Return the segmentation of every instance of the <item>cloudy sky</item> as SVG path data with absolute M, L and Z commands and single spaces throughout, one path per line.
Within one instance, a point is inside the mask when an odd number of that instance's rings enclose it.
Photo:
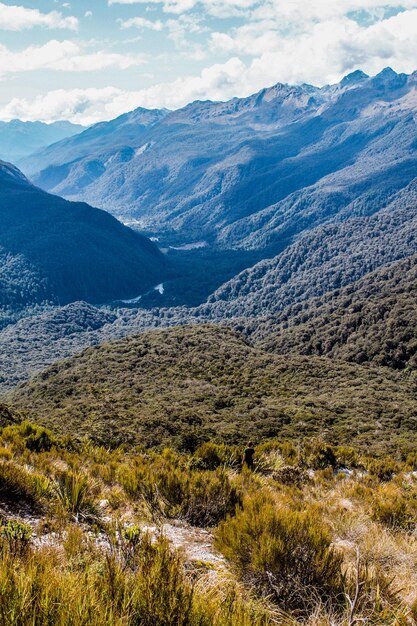
M 346 74 L 359 68 L 372 75 L 389 65 L 399 72 L 411 72 L 417 69 L 417 0 L 389 1 L 371 0 L 119 0 L 14 0 L 19 3 L 0 2 L 0 118 L 51 121 L 65 119 L 86 124 L 114 117 L 137 106 L 177 108 L 195 99 L 227 99 L 234 96 L 244 96 L 277 82 L 324 84 L 336 82 Z

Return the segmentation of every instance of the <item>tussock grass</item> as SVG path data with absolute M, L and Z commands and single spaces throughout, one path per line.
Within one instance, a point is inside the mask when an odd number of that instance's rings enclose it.
M 274 624 L 297 626 L 351 626 L 360 622 L 388 626 L 413 626 L 417 614 L 417 539 L 414 528 L 417 487 L 413 458 L 396 459 L 395 472 L 391 472 L 391 459 L 370 459 L 351 447 L 332 446 L 318 439 L 296 442 L 271 440 L 257 447 L 257 466 L 255 472 L 239 471 L 240 450 L 234 446 L 212 443 L 200 445 L 194 453 L 120 448 L 112 451 L 85 441 L 77 444 L 25 425 L 6 426 L 0 433 L 0 507 L 4 507 L 0 528 L 0 624 L 23 626 L 103 625 L 108 626 L 267 626 Z M 158 529 L 167 519 L 182 520 L 182 532 L 191 539 L 196 526 L 209 527 L 225 562 L 205 562 L 188 555 L 186 544 L 178 553 Z M 53 444 L 26 445 L 31 439 L 41 442 L 52 440 Z M 211 544 L 210 534 L 201 530 L 205 541 Z
M 36 474 L 17 464 L 13 461 L 4 461 L 0 463 L 0 500 L 13 507 L 20 508 L 23 506 L 38 511 L 42 508 L 43 502 L 43 496 L 47 482 L 42 475 Z
M 279 606 L 285 609 L 307 611 L 319 601 L 325 603 L 336 602 L 343 592 L 342 558 L 331 546 L 331 535 L 318 517 L 318 511 L 310 507 L 301 512 L 282 507 L 263 492 L 244 501 L 243 507 L 234 517 L 230 517 L 219 525 L 216 534 L 216 545 L 236 567 L 241 577 L 257 588 L 266 597 L 273 596 Z

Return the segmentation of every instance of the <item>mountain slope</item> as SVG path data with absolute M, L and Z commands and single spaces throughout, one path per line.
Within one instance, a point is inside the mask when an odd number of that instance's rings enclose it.
M 72 203 L 47 193 L 31 185 L 21 172 L 9 164 L 0 161 L 0 307 L 14 311 L 46 301 L 62 304 L 81 299 L 91 302 L 100 302 L 122 297 L 133 297 L 155 285 L 165 273 L 165 260 L 155 245 L 145 238 L 127 228 L 107 213 L 82 203 Z
M 324 297 L 326 293 L 348 286 L 356 307 L 361 298 L 375 297 L 375 304 L 359 303 L 364 319 L 364 329 L 368 328 L 375 314 L 373 307 L 378 306 L 376 294 L 380 288 L 382 298 L 388 297 L 393 311 L 401 317 L 404 298 L 394 279 L 387 283 L 369 275 L 381 267 L 381 277 L 391 274 L 396 266 L 386 267 L 398 260 L 407 259 L 398 268 L 410 267 L 401 280 L 404 292 L 409 294 L 411 306 L 414 292 L 412 255 L 417 255 L 417 185 L 412 184 L 385 209 L 370 217 L 354 218 L 337 225 L 321 227 L 302 237 L 285 251 L 271 260 L 266 260 L 243 272 L 224 285 L 205 304 L 193 309 L 182 307 L 146 311 L 131 309 L 112 312 L 110 319 L 100 310 L 79 303 L 24 320 L 0 332 L 0 369 L 4 370 L 0 385 L 5 390 L 30 376 L 55 360 L 75 354 L 87 346 L 145 331 L 150 328 L 180 325 L 186 323 L 214 322 L 242 329 L 255 340 L 267 339 L 267 335 L 280 330 L 280 337 L 268 344 L 269 349 L 305 353 L 302 339 L 294 338 L 295 329 L 287 332 L 290 336 L 287 343 L 284 325 L 298 324 L 297 314 L 305 309 L 315 325 L 315 306 L 310 300 L 318 296 L 332 307 L 335 294 Z M 374 335 L 375 345 L 366 348 L 366 358 L 372 362 L 388 364 L 396 367 L 413 366 L 413 346 L 417 331 L 411 327 L 414 317 L 410 314 L 406 337 L 399 332 L 391 336 L 397 322 L 385 314 L 370 335 Z M 340 358 L 359 360 L 360 349 L 351 344 L 347 347 L 336 352 Z M 382 339 L 386 335 L 405 342 L 405 348 L 395 342 L 387 347 Z M 92 325 L 77 324 L 77 319 L 93 320 Z M 327 329 L 318 322 L 322 335 L 327 336 Z M 361 280 L 368 275 L 363 284 L 375 285 L 363 290 Z M 314 345 L 314 331 L 306 345 Z M 336 333 L 334 339 L 337 345 L 341 340 Z
M 270 319 L 255 325 L 251 340 L 255 339 L 263 349 L 281 354 L 285 353 L 326 356 L 345 361 L 361 363 L 366 362 L 398 369 L 417 368 L 417 256 L 394 263 L 368 275 L 354 283 L 318 298 L 298 303 L 287 308 Z
M 276 85 L 253 96 L 224 103 L 196 102 L 175 112 L 132 112 L 123 118 L 88 130 L 77 137 L 60 143 L 36 156 L 26 169 L 40 186 L 73 199 L 83 199 L 108 210 L 143 229 L 187 241 L 205 238 L 224 247 L 269 248 L 276 252 L 285 248 L 297 234 L 334 219 L 371 213 L 385 206 L 394 194 L 405 187 L 417 174 L 417 131 L 414 119 L 417 108 L 417 73 L 409 76 L 386 69 L 373 79 L 359 73 L 337 85 L 320 89 L 306 85 L 295 87 Z
M 17 407 L 30 410 L 37 420 L 65 433 L 87 434 L 97 441 L 117 445 L 123 442 L 151 445 L 181 443 L 182 439 L 218 438 L 223 441 L 240 441 L 243 432 L 258 439 L 276 435 L 299 437 L 325 433 L 334 442 L 383 445 L 414 434 L 417 428 L 417 406 L 412 383 L 398 374 L 385 370 L 335 362 L 317 357 L 295 357 L 271 355 L 252 347 L 240 336 L 230 330 L 208 326 L 195 326 L 152 332 L 86 350 L 80 355 L 51 367 L 12 393 L 8 398 Z
M 394 261 L 402 259 L 417 253 L 417 179 L 396 195 L 394 199 L 387 207 L 371 216 L 355 217 L 342 222 L 314 229 L 300 237 L 282 253 L 270 260 L 265 260 L 246 270 L 225 284 L 210 297 L 207 304 L 199 307 L 200 314 L 216 319 L 249 316 L 265 316 L 277 314 L 289 305 L 306 300 L 347 285 L 369 273 Z
M 64 121 L 47 124 L 40 122 L 25 122 L 16 119 L 9 122 L 4 122 L 0 121 L 0 159 L 18 163 L 27 156 L 40 149 L 60 141 L 65 138 L 81 133 L 85 127 Z

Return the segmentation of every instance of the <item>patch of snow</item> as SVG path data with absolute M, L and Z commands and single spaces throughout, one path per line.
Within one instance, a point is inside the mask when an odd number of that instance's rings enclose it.
M 135 157 L 136 157 L 142 154 L 147 150 L 152 147 L 152 146 L 154 142 L 149 142 L 140 147 L 135 150 Z

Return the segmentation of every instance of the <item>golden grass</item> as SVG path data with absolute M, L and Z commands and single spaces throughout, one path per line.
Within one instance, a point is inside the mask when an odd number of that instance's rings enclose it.
M 224 445 L 205 445 L 192 455 L 171 451 L 109 450 L 84 442 L 78 448 L 26 425 L 9 427 L 0 432 L 0 473 L 4 486 L 0 506 L 7 506 L 0 532 L 0 624 L 16 626 L 88 626 L 268 626 L 274 624 L 316 626 L 352 626 L 359 623 L 399 626 L 415 624 L 417 613 L 417 540 L 415 520 L 392 524 L 391 508 L 395 513 L 397 501 L 413 516 L 417 492 L 417 478 L 412 474 L 413 464 L 399 463 L 390 479 L 384 471 L 369 472 L 372 461 L 347 448 L 329 448 L 317 441 L 307 441 L 296 448 L 289 442 L 269 442 L 256 451 L 259 463 L 254 473 L 238 471 L 238 449 Z M 227 561 L 220 569 L 215 564 L 195 562 L 176 552 L 164 537 L 147 535 L 142 529 L 168 517 L 212 527 Z M 13 509 L 10 494 L 15 494 L 26 507 Z M 389 513 L 381 515 L 378 506 L 385 499 Z M 31 525 L 32 537 L 27 537 L 21 523 Z M 298 551 L 306 560 L 294 559 Z

